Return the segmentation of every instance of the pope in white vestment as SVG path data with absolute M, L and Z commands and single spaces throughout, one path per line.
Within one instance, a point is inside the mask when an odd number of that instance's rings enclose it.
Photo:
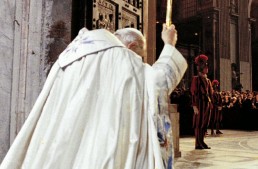
M 170 150 L 162 150 L 160 143 L 163 137 L 167 137 L 166 144 L 172 144 L 170 121 L 168 117 L 166 98 L 179 83 L 187 67 L 186 61 L 173 45 L 166 44 L 158 60 L 153 66 L 143 63 L 141 57 L 129 49 L 114 35 L 103 29 L 89 31 L 83 28 L 69 46 L 62 52 L 52 68 L 41 92 L 30 114 L 9 150 L 1 165 L 0 169 L 157 169 L 173 168 L 173 147 L 165 147 Z

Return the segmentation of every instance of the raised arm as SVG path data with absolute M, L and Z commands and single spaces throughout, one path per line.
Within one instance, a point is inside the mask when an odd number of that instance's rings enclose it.
M 165 45 L 160 55 L 158 60 L 154 63 L 153 68 L 157 76 L 157 82 L 156 82 L 158 86 L 164 89 L 167 89 L 169 95 L 172 91 L 173 91 L 178 84 L 182 78 L 187 68 L 187 63 L 183 56 L 182 55 L 175 47 L 175 45 L 177 41 L 177 32 L 174 25 L 169 26 L 168 28 L 164 23 L 163 26 L 162 35 L 162 39 Z

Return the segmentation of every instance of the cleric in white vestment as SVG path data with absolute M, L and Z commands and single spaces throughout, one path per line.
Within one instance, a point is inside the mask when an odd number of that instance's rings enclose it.
M 9 150 L 1 165 L 0 169 L 155 169 L 173 168 L 173 152 L 171 126 L 168 116 L 167 97 L 180 81 L 187 67 L 186 61 L 173 45 L 165 42 L 164 48 L 158 60 L 153 66 L 143 63 L 142 58 L 133 51 L 113 34 L 103 29 L 89 31 L 83 28 L 75 39 L 61 54 L 53 66 L 42 90 L 30 114 Z M 176 35 L 176 29 L 172 28 L 164 28 L 167 33 L 162 36 Z

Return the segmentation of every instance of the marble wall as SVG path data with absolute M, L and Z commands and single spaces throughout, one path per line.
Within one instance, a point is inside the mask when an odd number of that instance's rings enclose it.
M 8 149 L 9 145 L 9 135 L 10 131 L 9 127 L 10 119 L 10 108 L 12 76 L 12 64 L 14 33 L 13 35 L 14 24 L 16 24 L 14 17 L 15 11 L 15 0 L 1 0 L 0 3 L 0 59 L 0 113 L 0 161 L 4 156 Z
M 226 59 L 222 58 L 220 60 L 220 90 L 230 91 L 232 90 L 231 77 L 231 63 L 230 59 Z
M 66 46 L 70 42 L 71 38 L 70 29 L 71 31 L 72 0 L 55 0 L 1 0 L 0 4 L 0 79 L 1 77 L 0 86 L 0 162 L 1 162 L 27 117 L 41 90 L 53 61 Z
M 252 71 L 251 73 L 252 67 L 252 63 L 240 61 L 240 83 L 241 83 L 243 87 L 243 91 L 247 90 L 251 90 L 252 88 L 252 73 L 251 75 Z

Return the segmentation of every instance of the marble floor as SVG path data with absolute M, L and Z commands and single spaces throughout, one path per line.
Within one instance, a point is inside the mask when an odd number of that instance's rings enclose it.
M 211 149 L 205 150 L 194 150 L 194 137 L 192 136 L 180 138 L 180 147 L 181 157 L 175 159 L 175 169 L 258 169 L 258 131 L 247 131 L 225 130 L 220 130 L 224 133 L 222 135 L 214 136 L 210 136 L 210 135 L 205 138 L 205 142 L 211 147 Z M 210 130 L 207 131 L 210 132 Z

